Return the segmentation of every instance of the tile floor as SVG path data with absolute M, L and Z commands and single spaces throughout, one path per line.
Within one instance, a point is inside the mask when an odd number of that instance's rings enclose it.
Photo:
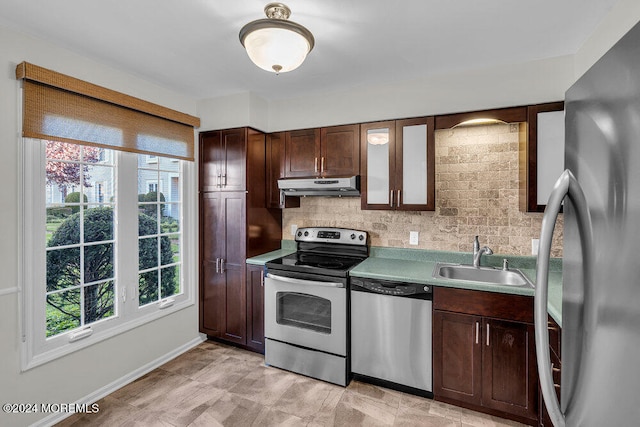
M 356 381 L 345 388 L 266 366 L 261 355 L 211 341 L 207 341 L 99 401 L 99 413 L 75 415 L 58 424 L 64 426 L 308 426 L 435 426 L 475 427 L 522 426 L 518 423 Z

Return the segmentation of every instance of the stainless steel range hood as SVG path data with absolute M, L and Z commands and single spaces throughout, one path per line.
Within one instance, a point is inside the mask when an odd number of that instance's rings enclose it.
M 278 180 L 278 187 L 285 195 L 292 196 L 326 196 L 343 197 L 347 196 L 354 197 L 360 196 L 360 176 L 352 176 L 343 178 L 296 178 L 282 179 Z

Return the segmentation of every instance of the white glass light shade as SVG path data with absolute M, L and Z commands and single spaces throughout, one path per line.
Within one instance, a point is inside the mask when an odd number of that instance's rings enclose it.
M 259 67 L 267 71 L 279 73 L 291 71 L 299 67 L 304 61 L 312 47 L 307 39 L 300 33 L 284 28 L 260 28 L 246 34 L 243 43 L 250 59 Z

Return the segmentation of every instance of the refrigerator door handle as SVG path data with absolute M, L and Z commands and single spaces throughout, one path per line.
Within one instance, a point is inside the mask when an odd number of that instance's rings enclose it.
M 576 216 L 583 249 L 584 263 L 588 266 L 590 250 L 584 250 L 592 247 L 591 224 L 590 214 L 584 193 L 577 180 L 571 171 L 567 169 L 559 177 L 550 196 L 543 216 L 537 264 L 534 305 L 535 341 L 541 391 L 550 417 L 555 427 L 565 427 L 565 417 L 561 411 L 554 387 L 550 358 L 549 339 L 547 327 L 548 323 L 548 283 L 550 254 L 553 234 L 558 214 L 565 196 L 569 197 L 575 206 Z

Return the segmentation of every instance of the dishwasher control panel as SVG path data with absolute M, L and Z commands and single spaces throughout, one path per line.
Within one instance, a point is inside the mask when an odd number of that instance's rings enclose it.
M 351 286 L 351 290 L 356 291 L 362 291 L 394 296 L 414 297 L 427 299 L 431 297 L 432 293 L 432 287 L 428 285 L 412 283 L 396 282 L 389 281 L 358 278 L 352 277 L 350 280 Z

